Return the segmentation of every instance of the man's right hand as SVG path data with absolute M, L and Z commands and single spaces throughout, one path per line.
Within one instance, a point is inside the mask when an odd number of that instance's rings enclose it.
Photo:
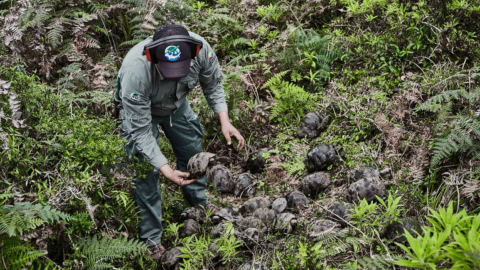
M 178 170 L 174 170 L 167 164 L 166 164 L 160 168 L 160 172 L 168 179 L 172 182 L 178 185 L 183 187 L 187 186 L 192 183 L 196 182 L 199 179 L 189 179 L 190 175 L 188 172 L 183 172 Z

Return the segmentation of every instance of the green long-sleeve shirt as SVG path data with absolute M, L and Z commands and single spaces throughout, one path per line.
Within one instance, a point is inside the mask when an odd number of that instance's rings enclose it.
M 227 111 L 227 107 L 222 83 L 223 77 L 218 61 L 209 44 L 200 36 L 190 32 L 190 36 L 203 42 L 203 46 L 198 55 L 191 63 L 189 74 L 185 77 L 177 81 L 165 80 L 155 65 L 149 62 L 143 54 L 144 46 L 153 40 L 151 36 L 135 46 L 127 53 L 119 72 L 120 94 L 123 110 L 122 117 L 128 132 L 132 137 L 139 152 L 143 154 L 147 161 L 157 169 L 166 164 L 167 160 L 160 150 L 152 133 L 152 116 L 163 116 L 172 115 L 186 100 L 186 96 L 196 85 L 198 80 L 209 105 L 216 114 Z

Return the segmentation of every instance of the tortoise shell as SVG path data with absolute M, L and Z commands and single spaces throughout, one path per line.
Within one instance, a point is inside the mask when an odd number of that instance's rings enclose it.
M 216 155 L 212 153 L 204 152 L 200 152 L 191 157 L 188 163 L 187 168 L 188 172 L 190 173 L 190 177 L 193 179 L 198 178 L 206 174 L 206 169 L 207 171 L 208 166 L 212 164 Z

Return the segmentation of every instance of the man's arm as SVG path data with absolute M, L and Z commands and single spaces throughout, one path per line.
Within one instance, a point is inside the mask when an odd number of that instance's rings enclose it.
M 209 105 L 214 111 L 216 115 L 218 115 L 222 128 L 222 132 L 226 140 L 228 145 L 230 145 L 232 136 L 236 138 L 238 142 L 238 149 L 243 149 L 245 142 L 243 137 L 240 133 L 230 122 L 228 115 L 228 107 L 227 107 L 225 95 L 222 83 L 223 79 L 223 75 L 217 58 L 209 44 L 205 42 L 203 47 L 198 57 L 202 67 L 199 76 L 199 80 L 203 90 L 203 92 Z
M 124 110 L 123 121 L 129 134 L 131 135 L 137 149 L 151 165 L 158 169 L 169 162 L 162 153 L 152 132 L 151 102 L 149 96 L 148 89 L 146 89 L 140 80 L 133 74 L 126 73 L 121 77 L 122 101 L 123 108 Z

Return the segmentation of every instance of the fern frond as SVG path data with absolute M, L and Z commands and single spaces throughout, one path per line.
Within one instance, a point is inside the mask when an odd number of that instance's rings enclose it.
M 454 127 L 445 138 L 438 138 L 435 143 L 433 149 L 434 154 L 431 161 L 431 166 L 436 167 L 444 159 L 449 158 L 458 153 L 466 152 L 474 154 L 479 152 L 480 146 L 475 144 L 471 134 L 477 135 L 480 134 L 480 121 L 470 116 L 455 116 L 456 121 Z
M 50 15 L 51 9 L 48 7 L 50 6 L 48 3 L 35 10 L 35 12 L 32 12 L 32 16 L 33 14 L 36 15 L 31 18 L 30 18 L 29 14 L 24 14 L 24 18 L 29 21 L 25 22 L 21 28 L 21 32 L 26 31 L 27 28 L 32 27 L 39 27 L 42 25 L 52 17 L 51 13 Z M 35 9 L 32 9 L 28 11 L 32 11 Z
M 23 232 L 37 228 L 45 223 L 52 224 L 61 220 L 70 220 L 70 215 L 63 213 L 48 206 L 43 206 L 39 204 L 33 205 L 29 202 L 16 203 L 14 206 L 0 206 L 0 233 L 4 233 L 10 236 L 14 236 L 23 234 Z
M 425 111 L 436 112 L 439 108 L 439 104 L 443 102 L 448 102 L 452 100 L 457 100 L 461 98 L 462 97 L 467 99 L 471 98 L 468 92 L 464 89 L 456 89 L 458 90 L 454 90 L 444 91 L 439 94 L 432 97 L 425 102 L 420 105 L 416 108 L 415 107 L 415 111 Z
M 108 269 L 113 267 L 109 262 L 127 255 L 129 254 L 138 255 L 144 255 L 147 249 L 146 245 L 138 240 L 122 237 L 115 239 L 111 239 L 107 237 L 103 237 L 102 239 L 98 240 L 96 236 L 85 239 L 80 239 L 79 244 L 79 254 L 86 258 L 85 265 L 87 269 Z
M 272 77 L 268 80 L 267 81 L 261 88 L 262 89 L 270 88 L 274 85 L 276 85 L 280 84 L 282 79 L 289 71 L 290 70 L 287 70 L 277 73 Z
M 381 270 L 392 269 L 392 267 L 394 263 L 394 261 L 399 260 L 403 258 L 403 256 L 395 255 L 381 254 L 379 255 L 374 255 L 374 257 L 373 258 L 369 257 L 365 257 L 357 259 L 358 264 L 360 269 L 371 270 Z
M 241 37 L 240 38 L 234 39 L 232 43 L 235 47 L 239 45 L 244 45 L 248 44 L 249 40 L 247 38 Z
M 46 252 L 37 250 L 35 250 L 31 247 L 20 242 L 18 238 L 5 237 L 0 240 L 0 261 L 2 261 L 2 265 L 6 265 L 8 269 L 23 269 L 29 267 L 39 258 L 47 254 Z
M 278 80 L 274 80 L 266 83 L 266 85 L 269 85 L 271 91 L 274 95 L 275 99 L 277 102 L 276 106 L 272 106 L 270 118 L 273 119 L 285 114 L 290 114 L 294 120 L 299 121 L 306 111 L 313 111 L 316 104 L 317 96 L 305 91 L 302 87 L 289 82 L 282 82 L 278 84 Z
M 55 20 L 46 28 L 50 30 L 47 33 L 47 38 L 48 42 L 52 45 L 53 48 L 55 48 L 62 43 L 63 36 L 62 36 L 65 31 L 65 30 L 62 24 L 61 20 Z

